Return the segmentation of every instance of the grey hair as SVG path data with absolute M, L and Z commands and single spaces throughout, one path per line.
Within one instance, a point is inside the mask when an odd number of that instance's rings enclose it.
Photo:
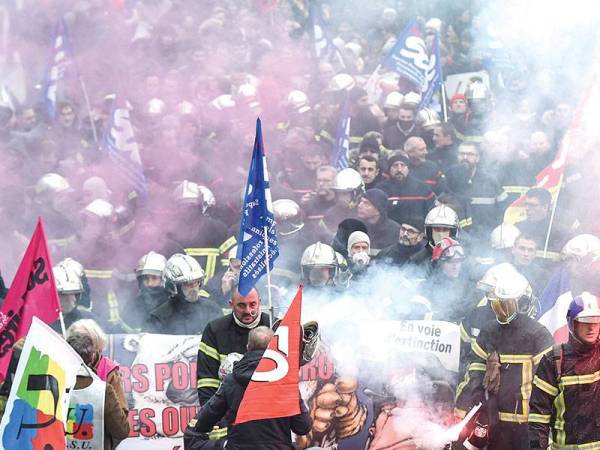
M 273 336 L 273 331 L 269 327 L 265 326 L 258 326 L 250 331 L 248 338 L 248 343 L 247 347 L 248 351 L 259 350 L 263 350 L 267 349 L 270 340 Z
M 70 335 L 79 334 L 83 334 L 89 336 L 92 340 L 98 352 L 103 352 L 107 343 L 107 337 L 106 335 L 98 323 L 92 319 L 81 319 L 70 325 L 66 332 L 67 339 Z

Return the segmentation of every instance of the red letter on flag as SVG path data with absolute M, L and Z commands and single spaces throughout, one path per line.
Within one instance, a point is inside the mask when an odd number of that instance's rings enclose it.
M 0 311 L 0 380 L 4 381 L 12 353 L 14 343 L 19 339 L 27 335 L 34 315 L 47 324 L 54 322 L 59 316 L 60 303 L 56 287 L 44 229 L 40 218 L 29 244 Z
M 280 325 L 274 335 L 247 387 L 237 413 L 235 425 L 254 420 L 277 418 L 296 415 L 300 413 L 299 378 L 299 368 L 301 333 L 301 317 L 302 285 L 297 293 Z

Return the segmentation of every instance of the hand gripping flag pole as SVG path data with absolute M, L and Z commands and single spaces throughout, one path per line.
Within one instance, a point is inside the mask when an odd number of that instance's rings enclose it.
M 273 317 L 270 271 L 272 270 L 274 261 L 279 255 L 276 226 L 273 211 L 268 174 L 262 136 L 261 121 L 257 119 L 255 140 L 245 193 L 240 226 L 237 257 L 241 262 L 238 291 L 244 296 L 248 294 L 260 278 L 266 273 L 270 320 L 272 325 Z

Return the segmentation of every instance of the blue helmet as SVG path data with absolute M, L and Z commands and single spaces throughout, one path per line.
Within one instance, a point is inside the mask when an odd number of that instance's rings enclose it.
M 600 323 L 600 308 L 597 297 L 587 292 L 584 292 L 573 299 L 570 304 L 567 313 L 567 319 L 569 330 L 573 335 L 574 332 L 574 321 L 577 321 L 585 323 Z

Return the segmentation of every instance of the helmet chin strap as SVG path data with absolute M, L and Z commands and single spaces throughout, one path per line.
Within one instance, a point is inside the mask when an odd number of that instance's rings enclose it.
M 235 323 L 242 328 L 251 329 L 255 328 L 260 322 L 261 317 L 261 313 L 260 309 L 259 309 L 255 319 L 251 323 L 247 324 L 246 324 L 239 320 L 235 314 L 236 313 L 232 313 Z

